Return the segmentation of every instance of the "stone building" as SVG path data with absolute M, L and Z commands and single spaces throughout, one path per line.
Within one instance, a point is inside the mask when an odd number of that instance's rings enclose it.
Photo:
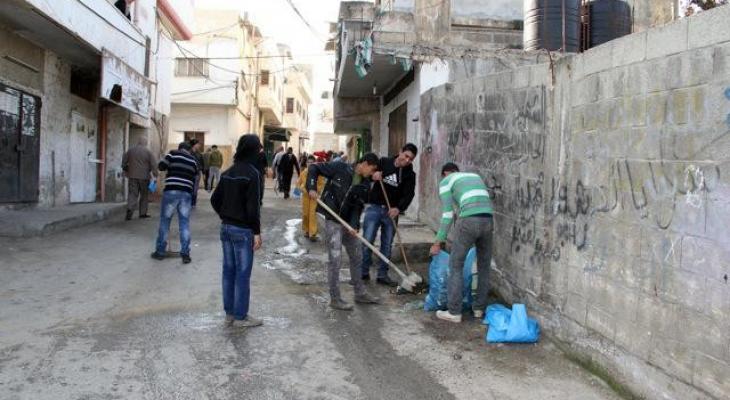
M 0 204 L 10 208 L 28 204 L 47 207 L 86 202 L 120 202 L 127 196 L 121 168 L 121 156 L 140 134 L 148 136 L 156 152 L 166 144 L 171 73 L 170 57 L 173 40 L 184 40 L 190 37 L 190 32 L 184 21 L 191 7 L 190 0 L 138 0 L 130 4 L 126 15 L 107 0 L 53 2 L 32 0 L 8 0 L 0 3 L 0 160 Z

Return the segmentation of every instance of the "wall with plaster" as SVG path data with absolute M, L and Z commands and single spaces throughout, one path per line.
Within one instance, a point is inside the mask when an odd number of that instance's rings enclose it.
M 451 0 L 451 17 L 457 17 L 480 18 L 490 19 L 511 20 L 523 20 L 523 0 Z
M 456 161 L 465 170 L 479 172 L 494 194 L 495 216 L 493 288 L 509 302 L 524 302 L 539 318 L 546 331 L 566 345 L 566 350 L 602 367 L 637 394 L 649 399 L 725 399 L 730 391 L 730 249 L 730 65 L 730 32 L 715 28 L 730 18 L 730 7 L 723 7 L 664 26 L 616 40 L 583 53 L 545 64 L 520 67 L 489 76 L 458 81 L 427 92 L 421 99 L 421 173 L 419 177 L 421 219 L 436 227 L 439 210 L 437 190 L 439 168 L 445 161 Z

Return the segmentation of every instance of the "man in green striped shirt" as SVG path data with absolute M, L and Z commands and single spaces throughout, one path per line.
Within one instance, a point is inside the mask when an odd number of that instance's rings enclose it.
M 490 268 L 493 225 L 491 200 L 485 184 L 479 175 L 474 173 L 459 172 L 458 166 L 453 163 L 446 163 L 442 168 L 442 179 L 439 185 L 439 193 L 442 205 L 441 224 L 431 251 L 432 256 L 438 254 L 446 240 L 454 218 L 454 204 L 458 210 L 458 217 L 455 222 L 449 264 L 450 269 L 448 281 L 448 310 L 436 312 L 438 318 L 452 322 L 461 322 L 463 282 L 463 271 L 466 254 L 472 246 L 476 246 L 478 276 L 477 295 L 473 308 L 475 318 L 481 319 L 487 306 L 488 278 Z

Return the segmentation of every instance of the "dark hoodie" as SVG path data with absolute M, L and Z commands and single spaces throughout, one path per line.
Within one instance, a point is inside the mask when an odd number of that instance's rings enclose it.
M 222 223 L 236 226 L 247 229 L 251 229 L 255 235 L 260 234 L 260 194 L 262 190 L 260 173 L 257 168 L 257 158 L 261 145 L 257 135 L 244 135 L 239 141 L 234 159 L 234 165 L 223 173 L 211 199 L 212 206 L 221 219 Z

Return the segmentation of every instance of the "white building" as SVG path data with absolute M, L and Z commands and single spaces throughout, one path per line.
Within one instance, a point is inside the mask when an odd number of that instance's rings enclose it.
M 198 32 L 191 41 L 181 43 L 176 52 L 172 97 L 171 132 L 169 139 L 169 147 L 176 147 L 179 142 L 195 138 L 202 142 L 206 148 L 216 144 L 224 155 L 224 166 L 230 165 L 238 138 L 245 133 L 261 133 L 259 109 L 256 103 L 256 94 L 258 87 L 258 44 L 262 39 L 257 28 L 236 10 L 198 10 L 194 13 Z
M 286 72 L 285 78 L 284 101 L 284 126 L 290 133 L 289 146 L 293 148 L 295 154 L 300 154 L 308 150 L 310 138 L 310 133 L 309 128 L 310 122 L 309 115 L 312 102 L 312 65 L 293 65 Z
M 20 203 L 31 203 L 45 207 L 78 202 L 124 201 L 126 193 L 120 158 L 137 135 L 149 135 L 152 143 L 166 142 L 167 116 L 169 112 L 169 56 L 173 39 L 182 40 L 189 38 L 189 29 L 183 21 L 191 8 L 191 0 L 137 0 L 132 3 L 127 17 L 109 0 L 5 0 L 0 3 L 0 144 L 0 203 L 8 207 Z

